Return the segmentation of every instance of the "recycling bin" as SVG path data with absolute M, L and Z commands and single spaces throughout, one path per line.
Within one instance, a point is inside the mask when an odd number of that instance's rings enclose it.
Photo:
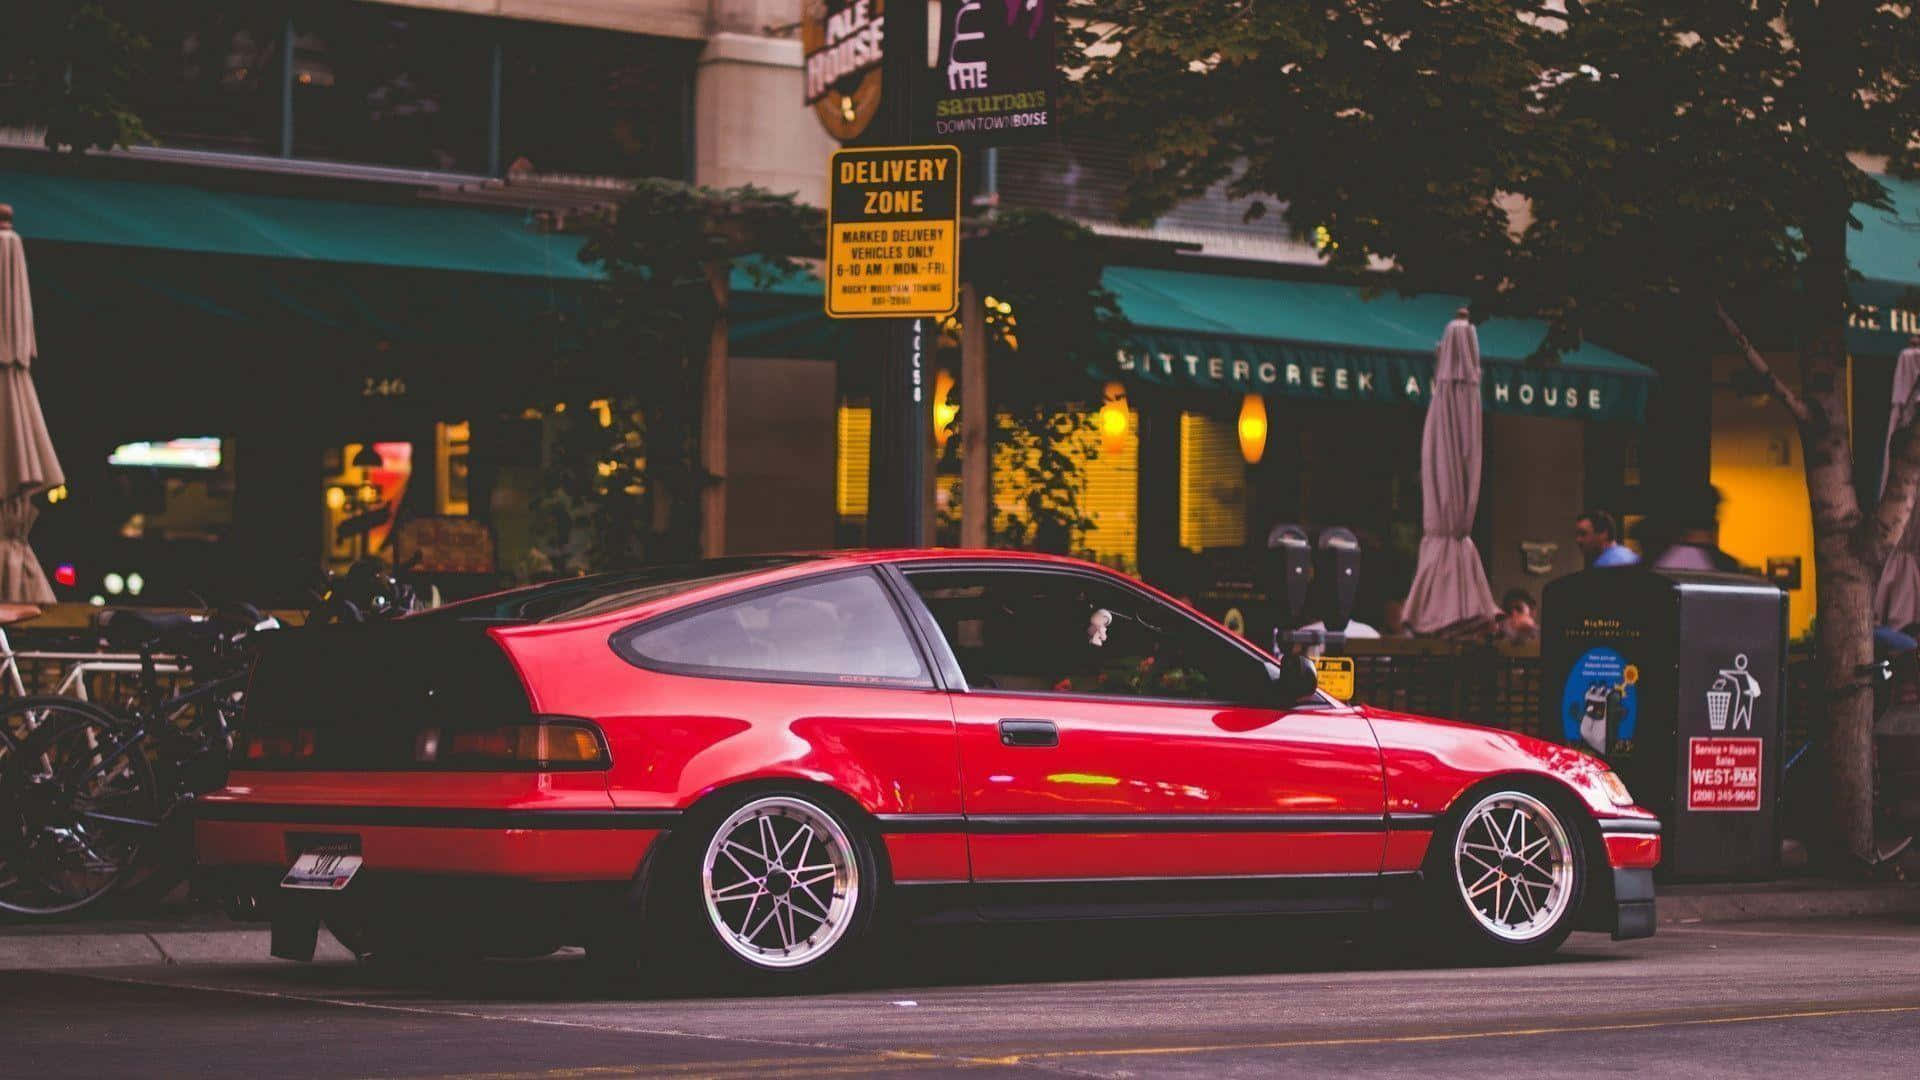
M 1604 757 L 1627 784 L 1638 803 L 1659 814 L 1663 824 L 1662 878 L 1669 880 L 1746 880 L 1775 876 L 1778 862 L 1778 799 L 1785 690 L 1787 594 L 1767 580 L 1748 576 L 1627 567 L 1588 570 L 1551 582 L 1543 594 L 1541 711 L 1544 736 Z

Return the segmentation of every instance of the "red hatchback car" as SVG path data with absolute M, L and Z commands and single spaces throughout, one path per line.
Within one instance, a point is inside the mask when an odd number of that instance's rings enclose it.
M 989 919 L 1396 910 L 1431 939 L 1505 957 L 1548 952 L 1577 927 L 1633 938 L 1651 934 L 1660 824 L 1595 757 L 1512 733 L 1345 705 L 1318 692 L 1304 662 L 1278 663 L 1185 606 L 1107 569 L 1071 560 L 1005 552 L 903 551 L 729 559 L 580 578 L 463 602 L 382 625 L 293 632 L 258 662 L 230 784 L 197 806 L 199 862 L 234 910 L 273 921 L 276 956 L 310 957 L 320 923 L 359 953 L 536 953 L 574 942 L 622 963 L 650 943 L 747 973 L 797 976 L 846 962 L 883 917 Z

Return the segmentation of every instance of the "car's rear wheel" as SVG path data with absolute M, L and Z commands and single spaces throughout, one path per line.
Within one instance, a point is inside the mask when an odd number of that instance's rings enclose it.
M 844 971 L 869 934 L 882 881 L 872 843 L 855 818 L 828 798 L 805 790 L 763 789 L 731 799 L 701 814 L 675 839 L 649 885 L 648 917 L 655 956 L 690 950 L 694 962 L 689 974 L 718 976 L 718 982 L 804 983 Z
M 1578 823 L 1552 799 L 1528 787 L 1501 785 L 1470 795 L 1459 812 L 1449 815 L 1446 828 L 1436 835 L 1427 870 L 1433 901 L 1452 924 L 1465 953 L 1484 959 L 1521 959 L 1548 954 L 1562 943 L 1573 928 L 1586 881 L 1585 852 Z

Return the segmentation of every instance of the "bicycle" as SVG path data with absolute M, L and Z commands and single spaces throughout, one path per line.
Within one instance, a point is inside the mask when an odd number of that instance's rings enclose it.
M 140 659 L 140 688 L 122 716 L 75 697 L 27 696 L 0 704 L 0 733 L 6 741 L 0 763 L 0 910 L 26 916 L 51 916 L 75 912 L 138 880 L 169 887 L 185 872 L 190 843 L 169 827 L 186 820 L 178 808 L 223 783 L 248 672 L 246 642 L 254 632 L 278 625 L 250 610 L 239 621 L 121 612 L 105 627 L 110 638 L 133 647 Z M 168 697 L 155 656 L 165 646 L 182 657 L 195 685 Z

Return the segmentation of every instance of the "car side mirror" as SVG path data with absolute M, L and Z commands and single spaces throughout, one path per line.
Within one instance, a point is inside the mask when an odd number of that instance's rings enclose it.
M 1311 658 L 1301 654 L 1291 654 L 1280 658 L 1269 667 L 1271 703 L 1277 707 L 1290 707 L 1303 701 L 1313 694 L 1318 686 L 1317 670 Z

